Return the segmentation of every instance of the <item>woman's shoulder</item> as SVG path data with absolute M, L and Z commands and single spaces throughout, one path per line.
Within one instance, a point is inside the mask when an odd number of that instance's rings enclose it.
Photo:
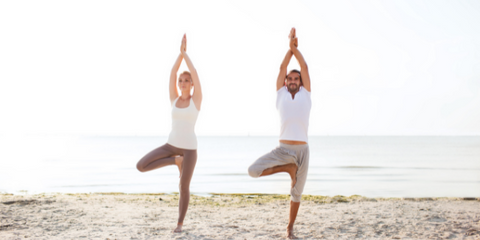
M 175 106 L 174 105 L 180 97 L 179 95 L 178 97 L 172 100 L 171 101 L 171 106 Z

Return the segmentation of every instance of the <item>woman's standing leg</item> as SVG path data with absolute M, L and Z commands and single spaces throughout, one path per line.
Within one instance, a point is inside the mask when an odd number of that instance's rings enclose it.
M 181 232 L 181 228 L 188 208 L 190 196 L 189 186 L 192 178 L 197 159 L 197 150 L 183 150 L 183 156 L 182 171 L 180 179 L 179 189 L 180 193 L 179 206 L 179 215 L 177 229 L 176 227 L 175 232 Z
M 149 171 L 169 165 L 176 165 L 175 159 L 175 155 L 180 155 L 178 149 L 168 144 L 166 144 L 153 150 L 143 157 L 137 164 L 137 168 L 140 172 L 144 172 Z

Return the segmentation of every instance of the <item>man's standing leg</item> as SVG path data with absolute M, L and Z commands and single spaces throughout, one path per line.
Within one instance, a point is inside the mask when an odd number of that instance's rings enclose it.
M 281 143 L 284 147 L 279 147 L 261 157 L 252 164 L 249 168 L 249 175 L 253 177 L 268 176 L 276 173 L 285 172 L 289 174 L 291 178 L 291 196 L 289 216 L 289 222 L 287 226 L 286 234 L 289 239 L 294 239 L 296 238 L 293 232 L 293 228 L 300 205 L 301 196 L 305 183 L 308 170 L 308 145 L 289 146 Z
M 292 185 L 291 192 L 291 196 L 289 217 L 289 221 L 286 234 L 289 239 L 294 239 L 296 238 L 293 232 L 293 228 L 300 205 L 301 198 L 307 178 L 309 161 L 309 148 L 307 144 L 303 145 L 299 145 L 290 146 L 288 147 L 296 153 L 295 163 L 297 167 L 296 178 L 296 183 Z
M 286 231 L 287 238 L 292 239 L 296 239 L 296 237 L 293 233 L 293 228 L 296 218 L 300 206 L 300 202 L 295 202 L 291 200 L 290 203 L 289 222 L 287 228 L 287 233 Z
M 292 189 L 295 186 L 296 182 L 296 175 L 298 167 L 295 163 L 289 163 L 291 164 L 280 165 L 273 167 L 265 169 L 259 176 L 266 176 L 271 175 L 276 173 L 285 172 L 289 174 L 291 178 L 292 182 L 291 185 Z M 290 202 L 289 221 L 286 234 L 288 239 L 294 239 L 296 238 L 294 234 L 293 233 L 293 228 L 299 208 L 300 204 L 300 202 L 295 202 L 291 200 Z

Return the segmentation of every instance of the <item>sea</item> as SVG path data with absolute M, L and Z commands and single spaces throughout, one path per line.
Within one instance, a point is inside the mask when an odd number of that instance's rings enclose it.
M 309 136 L 310 160 L 308 176 L 304 194 L 329 196 L 342 195 L 346 196 L 357 195 L 372 197 L 480 197 L 480 136 Z M 179 174 L 176 166 L 169 166 L 144 173 L 139 172 L 136 168 L 137 161 L 150 151 L 166 143 L 167 137 L 163 136 L 81 136 L 35 135 L 11 136 L 2 135 L 0 139 L 0 193 L 30 194 L 43 193 L 88 193 L 111 192 L 134 193 L 162 193 L 173 194 L 178 192 Z M 278 144 L 278 137 L 274 136 L 199 136 L 198 141 L 198 158 L 190 189 L 192 194 L 206 196 L 216 193 L 244 193 L 289 194 L 290 186 L 289 174 L 281 173 L 259 178 L 251 178 L 247 172 L 248 167 L 259 157 L 275 148 Z

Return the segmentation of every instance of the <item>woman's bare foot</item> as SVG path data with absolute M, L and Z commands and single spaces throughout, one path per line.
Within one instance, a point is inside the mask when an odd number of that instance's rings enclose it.
M 183 224 L 178 224 L 176 228 L 175 228 L 173 232 L 176 233 L 181 233 L 182 232 L 182 228 Z
M 180 176 L 179 174 L 179 178 L 181 177 L 182 173 L 182 165 L 184 157 L 182 156 L 176 156 L 175 159 L 175 163 L 177 166 L 179 170 Z M 181 227 L 180 228 L 181 230 Z
M 289 174 L 291 178 L 292 182 L 291 188 L 292 186 L 292 189 L 295 185 L 297 180 L 296 177 L 298 166 L 296 164 L 292 163 L 293 164 L 289 164 L 285 165 L 286 169 L 286 170 Z
M 297 238 L 293 233 L 293 228 L 288 228 L 287 226 L 286 237 L 288 239 L 297 239 Z

